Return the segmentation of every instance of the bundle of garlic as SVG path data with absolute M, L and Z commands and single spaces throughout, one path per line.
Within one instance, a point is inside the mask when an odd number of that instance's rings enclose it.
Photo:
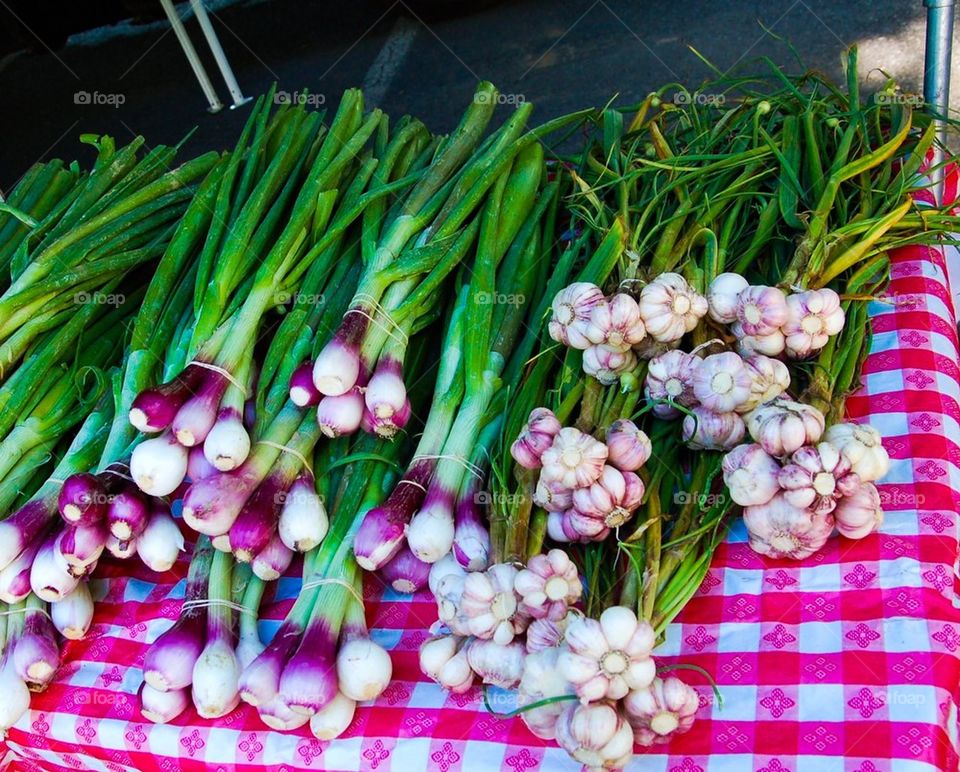
M 581 579 L 569 556 L 558 548 L 533 556 L 522 569 L 501 562 L 484 571 L 466 572 L 453 559 L 436 563 L 431 571 L 430 584 L 446 631 L 427 640 L 420 649 L 420 666 L 423 673 L 454 694 L 469 691 L 477 679 L 486 686 L 517 690 L 518 713 L 531 732 L 543 739 L 554 739 L 576 760 L 590 769 L 618 769 L 632 758 L 634 742 L 644 746 L 665 742 L 691 728 L 699 702 L 698 693 L 675 677 L 659 678 L 653 652 L 657 637 L 652 626 L 623 605 L 608 608 L 594 620 L 574 608 L 582 594 Z
M 776 558 L 804 559 L 819 550 L 834 530 L 851 539 L 863 538 L 878 528 L 884 518 L 875 482 L 887 472 L 889 460 L 878 432 L 870 426 L 849 423 L 835 424 L 824 432 L 823 416 L 814 408 L 785 400 L 775 400 L 749 414 L 747 424 L 754 442 L 736 447 L 723 458 L 723 476 L 732 498 L 744 508 L 743 515 L 752 548 L 761 554 Z
M 520 435 L 511 446 L 511 454 L 518 465 L 529 470 L 540 470 L 532 501 L 548 512 L 547 531 L 556 542 L 601 541 L 631 518 L 644 496 L 645 486 L 637 473 L 650 457 L 651 443 L 647 435 L 630 420 L 617 420 L 606 429 L 606 444 L 574 427 L 563 427 L 550 409 L 541 407 L 533 410 Z

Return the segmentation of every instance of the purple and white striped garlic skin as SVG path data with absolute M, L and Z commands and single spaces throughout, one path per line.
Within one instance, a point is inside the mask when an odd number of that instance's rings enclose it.
M 735 410 L 741 414 L 749 412 L 763 404 L 779 397 L 789 388 L 791 381 L 789 370 L 784 362 L 762 354 L 757 354 L 745 358 L 744 363 L 752 375 L 751 393 L 747 401 Z
M 737 301 L 739 294 L 749 286 L 748 281 L 741 275 L 734 273 L 722 273 L 714 278 L 709 287 L 707 293 L 708 313 L 711 319 L 722 324 L 729 324 L 737 320 Z
M 834 510 L 840 498 L 851 495 L 861 486 L 861 480 L 851 469 L 849 462 L 840 454 L 839 450 L 828 442 L 821 442 L 816 445 L 805 446 L 794 452 L 777 476 L 785 499 L 794 506 L 811 510 L 817 514 L 828 514 Z
M 573 689 L 558 667 L 559 656 L 562 650 L 560 647 L 551 647 L 528 653 L 524 661 L 523 672 L 518 689 L 517 698 L 518 707 L 523 708 L 542 701 L 573 694 Z M 520 714 L 524 723 L 531 732 L 541 739 L 554 739 L 556 734 L 556 724 L 561 714 L 568 706 L 567 701 L 558 701 L 525 710 Z
M 623 769 L 632 757 L 634 739 L 632 729 L 615 705 L 607 702 L 598 702 L 589 704 L 567 704 L 555 724 L 556 741 L 576 761 L 592 772 Z
M 734 502 L 742 506 L 753 506 L 767 504 L 780 489 L 778 478 L 781 468 L 777 461 L 765 452 L 761 446 L 755 443 L 740 444 L 725 455 L 722 462 L 723 478 Z
M 566 511 L 549 512 L 547 519 L 547 535 L 554 541 L 560 543 L 567 543 L 582 541 L 582 536 L 572 524 L 570 515 L 574 511 L 571 509 Z M 606 530 L 601 538 L 605 538 L 609 530 Z
M 541 456 L 542 465 L 541 478 L 545 483 L 555 483 L 568 489 L 575 489 L 589 485 L 600 477 L 608 454 L 607 445 L 573 427 L 565 427 L 558 432 L 551 446 Z
M 668 742 L 677 735 L 685 733 L 692 727 L 699 704 L 699 696 L 695 690 L 676 677 L 668 677 L 664 679 L 657 678 L 646 688 L 633 691 L 624 699 L 624 708 L 627 720 L 632 727 L 635 741 L 642 746 L 649 746 Z
M 568 488 L 557 482 L 548 482 L 543 480 L 541 476 L 537 483 L 532 497 L 534 504 L 549 512 L 562 512 L 572 507 L 572 489 Z
M 883 511 L 879 493 L 875 485 L 870 482 L 866 482 L 850 495 L 840 499 L 836 508 L 832 513 L 835 519 L 836 528 L 841 535 L 854 540 L 863 538 L 878 529 L 883 521 Z
M 680 274 L 667 272 L 658 276 L 641 290 L 639 304 L 640 314 L 648 335 L 660 342 L 670 342 L 679 340 L 686 333 L 694 329 L 701 318 L 707 313 L 708 307 L 707 300 L 693 289 Z
M 550 447 L 555 437 L 563 427 L 552 411 L 544 407 L 536 407 L 530 414 L 526 423 L 517 438 L 511 446 L 511 455 L 518 464 L 527 469 L 537 469 L 541 467 L 541 457 L 544 451 Z
M 786 352 L 789 357 L 798 359 L 807 357 L 824 347 L 831 336 L 838 334 L 843 329 L 845 318 L 839 296 L 834 290 L 827 288 L 816 290 L 810 290 L 790 295 L 787 299 L 788 314 L 781 331 L 785 334 Z
M 745 507 L 743 517 L 748 533 L 750 547 L 757 553 L 774 558 L 787 558 L 795 560 L 802 560 L 812 555 L 822 548 L 832 532 L 835 522 L 833 514 L 817 515 L 808 510 L 796 507 L 789 503 L 781 491 L 765 504 Z
M 779 288 L 762 285 L 755 285 L 742 290 L 738 296 L 736 311 L 737 321 L 746 336 L 766 336 L 780 329 L 788 319 L 788 308 L 785 294 Z
M 535 555 L 528 560 L 527 566 L 519 571 L 515 579 L 514 587 L 520 599 L 519 606 L 521 613 L 534 619 L 546 618 L 555 621 L 563 619 L 567 614 L 569 608 L 576 604 L 582 593 L 582 586 L 576 566 L 565 552 L 559 549 L 551 549 L 548 553 Z
M 605 610 L 598 620 L 581 617 L 570 620 L 565 635 L 567 650 L 562 653 L 559 662 L 560 670 L 571 683 L 583 703 L 605 699 L 619 700 L 631 690 L 643 688 L 652 682 L 657 672 L 652 653 L 656 638 L 653 628 L 646 621 L 638 620 L 631 608 L 615 606 Z
M 644 390 L 646 399 L 666 403 L 668 400 L 685 407 L 691 407 L 697 403 L 693 391 L 693 380 L 695 371 L 700 359 L 690 354 L 679 350 L 673 350 L 657 356 L 649 361 Z M 666 419 L 678 417 L 681 413 L 670 404 L 656 404 L 652 410 L 655 416 Z
M 647 434 L 637 427 L 635 423 L 627 419 L 619 419 L 609 426 L 605 436 L 608 449 L 608 463 L 621 471 L 637 472 L 648 461 L 652 452 L 652 444 Z
M 743 359 L 734 352 L 727 351 L 707 356 L 697 363 L 693 373 L 692 388 L 697 401 L 705 408 L 716 413 L 727 413 L 735 410 L 745 404 L 750 398 L 753 381 L 752 373 L 746 366 Z
M 587 487 L 575 490 L 573 494 L 573 508 L 569 513 L 570 522 L 583 539 L 593 540 L 610 529 L 619 527 L 630 519 L 642 500 L 645 490 L 642 480 L 634 473 L 620 471 L 607 464 L 598 480 Z
M 610 348 L 604 345 L 592 345 L 583 351 L 582 365 L 584 372 L 604 385 L 611 385 L 617 382 L 622 375 L 631 371 L 636 366 L 637 358 L 632 349 L 618 350 Z
M 823 414 L 812 406 L 782 398 L 778 398 L 758 407 L 745 415 L 746 427 L 753 440 L 761 445 L 769 455 L 780 458 L 790 455 L 805 445 L 813 444 L 819 441 L 824 432 L 825 420 Z
M 558 647 L 564 643 L 564 636 L 566 628 L 570 620 L 580 615 L 576 610 L 570 610 L 563 618 L 555 621 L 548 618 L 532 619 L 525 633 L 525 643 L 528 654 Z
M 702 406 L 697 406 L 691 409 L 692 415 L 685 415 L 682 426 L 682 438 L 691 449 L 719 450 L 728 450 L 739 444 L 747 432 L 743 420 L 736 412 L 716 413 Z
M 529 619 L 519 611 L 519 597 L 514 588 L 518 571 L 512 564 L 493 564 L 487 571 L 467 573 L 463 581 L 463 592 L 459 603 L 460 612 L 471 635 L 484 640 L 491 639 L 500 644 L 505 645 L 511 642 L 515 636 L 524 630 Z
M 640 313 L 639 305 L 630 295 L 619 293 L 614 295 L 608 300 L 593 307 L 585 334 L 592 344 L 601 345 L 614 351 L 626 351 L 643 340 L 647 335 Z
M 573 348 L 583 350 L 590 346 L 590 340 L 585 336 L 594 307 L 606 301 L 603 292 L 594 284 L 587 282 L 576 282 L 561 290 L 552 301 L 552 316 L 548 326 L 549 335 L 554 341 Z

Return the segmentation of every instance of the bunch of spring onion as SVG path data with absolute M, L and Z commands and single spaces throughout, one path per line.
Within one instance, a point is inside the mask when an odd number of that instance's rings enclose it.
M 348 91 L 328 132 L 321 127 L 319 115 L 299 108 L 281 108 L 271 119 L 269 99 L 261 99 L 213 190 L 214 210 L 195 267 L 193 305 L 178 331 L 178 347 L 186 353 L 176 367 L 168 367 L 163 384 L 140 389 L 129 410 L 130 423 L 143 433 L 163 433 L 137 446 L 130 470 L 142 490 L 149 495 L 164 496 L 176 489 L 185 476 L 189 449 L 201 445 L 208 462 L 224 472 L 241 466 L 250 451 L 250 438 L 243 424 L 244 406 L 255 374 L 254 351 L 265 314 L 293 298 L 315 259 L 337 235 L 330 223 L 342 194 L 350 191 L 355 172 L 363 176 L 365 165 L 356 158 L 382 119 L 378 110 L 364 119 L 360 94 Z
M 299 368 L 291 383 L 291 397 L 299 404 L 317 404 L 321 415 L 346 403 L 363 412 L 363 422 L 392 431 L 408 418 L 403 374 L 405 342 L 410 327 L 426 314 L 442 280 L 455 268 L 470 247 L 478 226 L 476 213 L 482 211 L 484 218 L 500 218 L 502 232 L 494 234 L 495 224 L 489 222 L 477 248 L 503 254 L 524 217 L 533 192 L 532 177 L 540 178 L 542 164 L 535 149 L 538 136 L 580 119 L 579 115 L 569 116 L 529 134 L 521 134 L 533 106 L 524 103 L 499 129 L 480 142 L 491 115 L 496 92 L 490 83 L 480 83 L 472 103 L 454 132 L 437 144 L 430 144 L 415 165 L 419 172 L 415 185 L 392 205 L 382 201 L 364 211 L 362 238 L 364 272 L 343 321 L 333 338 L 317 347 L 312 361 Z M 401 148 L 400 137 L 409 126 L 397 134 L 397 147 L 388 146 L 377 174 L 389 175 Z M 506 190 L 508 169 L 518 164 Z
M 517 345 L 530 335 L 523 322 L 538 311 L 543 274 L 548 267 L 557 185 L 543 185 L 545 174 L 541 145 L 526 142 L 511 164 L 495 182 L 483 205 L 474 256 L 465 267 L 457 302 L 448 321 L 433 399 L 425 428 L 407 472 L 383 505 L 369 512 L 353 544 L 357 562 L 367 570 L 383 569 L 393 585 L 411 591 L 424 585 L 428 567 L 454 549 L 467 564 L 486 565 L 488 537 L 480 520 L 478 492 L 485 475 L 487 440 L 481 440 L 485 427 L 502 412 L 505 387 L 528 347 Z
M 0 523 L 0 564 L 0 599 L 3 605 L 2 627 L 6 632 L 0 675 L 9 689 L 10 700 L 5 702 L 0 725 L 4 731 L 16 722 L 29 705 L 28 689 L 41 690 L 52 680 L 59 666 L 59 647 L 55 630 L 68 640 L 84 637 L 92 621 L 93 604 L 84 569 L 66 562 L 62 552 L 71 550 L 56 532 L 57 499 L 64 478 L 92 463 L 106 443 L 111 413 L 109 399 L 103 397 L 87 417 L 49 475 L 21 507 Z
M 155 640 L 145 658 L 140 710 L 154 722 L 167 722 L 184 710 L 191 699 L 202 717 L 220 717 L 232 711 L 242 700 L 256 708 L 262 721 L 273 730 L 292 730 L 309 722 L 319 738 L 327 740 L 341 733 L 351 722 L 356 702 L 375 698 L 388 684 L 392 671 L 389 655 L 368 636 L 363 609 L 359 568 L 350 556 L 351 537 L 366 510 L 383 499 L 385 480 L 404 444 L 362 437 L 344 440 L 337 466 L 323 470 L 331 487 L 331 528 L 322 543 L 304 554 L 303 587 L 271 641 L 261 642 L 257 627 L 257 614 L 266 583 L 227 553 L 215 551 L 206 536 L 198 540 L 187 579 L 184 606 L 175 623 Z

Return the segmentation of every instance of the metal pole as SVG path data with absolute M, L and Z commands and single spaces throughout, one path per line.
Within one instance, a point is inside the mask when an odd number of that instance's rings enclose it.
M 947 116 L 949 109 L 949 93 L 950 87 L 955 0 L 923 0 L 926 7 L 926 36 L 924 82 L 924 99 L 928 110 L 937 116 Z M 944 171 L 943 167 L 946 132 L 946 125 L 938 119 L 934 146 L 933 165 L 930 176 L 935 199 L 938 204 L 943 202 L 944 186 Z
M 210 21 L 202 0 L 191 0 L 191 5 L 223 77 L 227 85 L 233 101 L 233 109 L 250 101 L 251 97 L 244 97 L 213 27 Z
M 170 0 L 161 0 L 161 4 L 167 16 L 196 77 L 208 101 L 210 112 L 218 112 L 223 106 L 193 46 L 187 33 Z

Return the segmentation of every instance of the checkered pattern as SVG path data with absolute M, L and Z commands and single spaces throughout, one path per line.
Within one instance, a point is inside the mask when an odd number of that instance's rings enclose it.
M 678 772 L 763 770 L 767 772 L 854 772 L 949 770 L 958 768 L 957 697 L 960 680 L 960 611 L 955 607 L 958 499 L 960 495 L 960 378 L 956 321 L 945 278 L 945 254 L 918 247 L 900 249 L 893 262 L 890 302 L 873 304 L 873 350 L 865 365 L 862 391 L 849 401 L 850 416 L 873 423 L 881 432 L 894 463 L 881 487 L 887 518 L 882 531 L 856 543 L 835 537 L 819 555 L 801 564 L 763 559 L 748 548 L 742 526 L 736 527 L 717 553 L 701 589 L 668 632 L 659 661 L 699 665 L 714 676 L 724 700 L 720 705 L 702 677 L 688 670 L 683 675 L 700 690 L 702 707 L 693 730 L 660 750 L 642 753 L 633 765 L 636 769 Z M 417 668 L 417 650 L 437 615 L 427 594 L 409 598 L 380 590 L 374 579 L 367 586 L 369 620 L 376 639 L 393 652 L 394 680 L 375 704 L 361 707 L 345 737 L 322 744 L 305 729 L 289 733 L 268 732 L 246 705 L 217 723 L 199 719 L 192 709 L 167 726 L 153 726 L 138 715 L 136 696 L 144 651 L 178 614 L 184 565 L 160 580 L 141 570 L 129 578 L 130 565 L 108 564 L 99 571 L 97 615 L 87 640 L 68 643 L 60 676 L 9 734 L 5 751 L 20 769 L 153 770 L 256 769 L 266 764 L 278 769 L 395 770 L 490 770 L 577 769 L 564 752 L 533 737 L 519 720 L 499 720 L 484 710 L 479 690 L 453 696 L 424 681 Z M 262 634 L 270 636 L 298 590 L 297 579 L 282 579 L 265 611 Z M 510 696 L 494 694 L 496 707 L 509 710 Z

